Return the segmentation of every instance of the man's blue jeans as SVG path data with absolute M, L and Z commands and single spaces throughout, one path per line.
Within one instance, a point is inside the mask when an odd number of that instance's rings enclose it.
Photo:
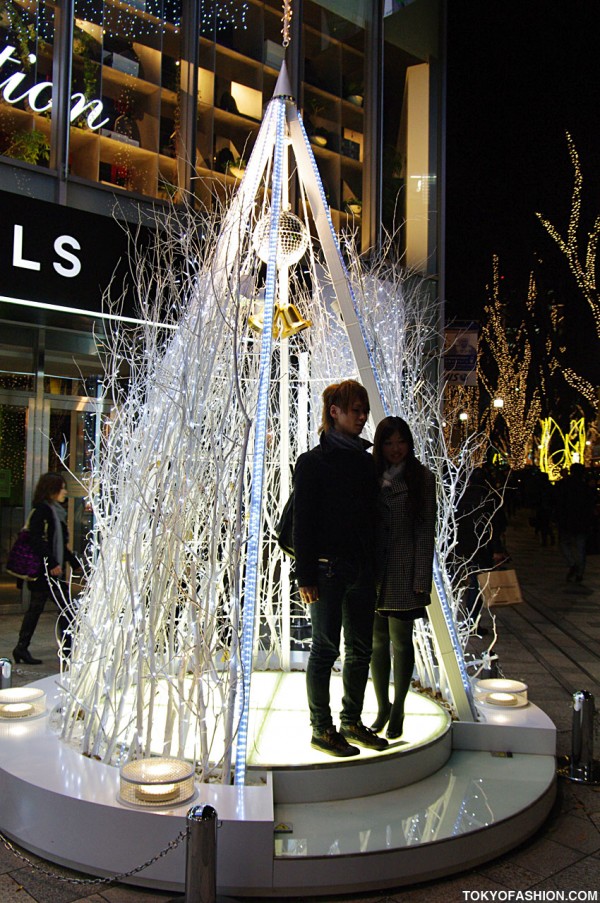
M 370 664 L 375 606 L 375 588 L 373 580 L 356 573 L 356 567 L 337 563 L 332 570 L 326 565 L 321 568 L 319 579 L 319 601 L 311 605 L 312 640 L 307 669 L 307 693 L 313 733 L 321 733 L 333 726 L 330 704 L 330 677 L 333 666 L 339 655 L 342 628 L 344 633 L 343 690 L 342 709 L 340 718 L 342 726 L 360 722 Z

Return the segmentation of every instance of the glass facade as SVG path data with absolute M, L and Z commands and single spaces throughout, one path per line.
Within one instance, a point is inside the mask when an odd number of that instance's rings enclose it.
M 0 4 L 0 74 L 2 93 L 0 105 L 0 154 L 5 157 L 20 160 L 38 166 L 48 166 L 50 161 L 51 143 L 50 119 L 52 104 L 52 80 L 54 56 L 54 7 L 44 2 L 7 0 Z
M 0 206 L 6 240 L 0 248 L 0 502 L 1 513 L 0 568 L 12 535 L 29 504 L 34 483 L 43 471 L 61 467 L 61 450 L 74 473 L 84 473 L 99 444 L 100 417 L 107 413 L 95 398 L 101 369 L 92 337 L 116 260 L 127 255 L 127 239 L 112 218 L 116 200 L 125 219 L 142 223 L 158 205 L 187 198 L 206 205 L 235 187 L 241 178 L 284 59 L 324 183 L 334 226 L 355 231 L 365 251 L 377 244 L 383 230 L 396 230 L 396 242 L 408 265 L 430 275 L 437 273 L 441 87 L 440 25 L 444 0 L 414 0 L 402 4 L 377 0 L 293 0 L 290 43 L 286 51 L 282 45 L 282 5 L 280 0 L 225 2 L 218 0 L 70 0 L 57 4 L 34 0 L 0 0 Z M 79 551 L 89 524 L 75 481 L 70 487 L 70 530 Z
M 90 512 L 81 484 L 88 474 L 100 446 L 100 434 L 111 403 L 99 399 L 102 367 L 91 336 L 70 331 L 19 326 L 18 332 L 3 322 L 0 349 L 0 593 L 18 598 L 14 578 L 2 573 L 2 565 L 18 532 L 22 528 L 35 484 L 40 475 L 47 471 L 65 472 L 68 488 L 68 521 L 72 547 L 79 555 L 85 551 L 86 538 L 92 525 Z M 12 334 L 15 339 L 14 345 L 9 341 Z
M 106 185 L 154 197 L 167 196 L 168 186 L 176 183 L 175 138 L 180 86 L 179 81 L 181 54 L 181 8 L 179 3 L 164 3 L 159 0 L 122 4 L 75 0 L 72 45 L 72 98 L 83 95 L 87 104 L 101 104 L 101 112 L 90 127 L 88 108 L 70 126 L 69 173 Z
M 1 0 L 0 11 L 0 165 L 13 160 L 50 170 L 64 186 L 62 197 L 76 196 L 76 187 L 92 184 L 143 199 L 176 200 L 194 195 L 207 205 L 215 193 L 235 186 L 253 146 L 265 105 L 269 102 L 285 54 L 337 228 L 350 227 L 363 233 L 363 247 L 376 244 L 378 228 L 406 220 L 403 242 L 422 245 L 409 261 L 411 266 L 431 253 L 428 229 L 437 174 L 432 156 L 432 98 L 440 92 L 433 68 L 440 57 L 439 40 L 440 0 L 416 0 L 397 9 L 394 4 L 332 0 L 298 0 L 292 6 L 292 39 L 286 54 L 282 45 L 282 5 L 276 0 L 227 3 L 216 0 L 76 0 L 57 6 L 34 0 Z

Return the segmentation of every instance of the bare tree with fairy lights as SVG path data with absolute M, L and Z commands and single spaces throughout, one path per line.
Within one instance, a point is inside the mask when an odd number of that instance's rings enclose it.
M 506 427 L 501 451 L 505 456 L 511 469 L 521 469 L 529 463 L 532 444 L 541 412 L 540 390 L 537 381 L 531 380 L 532 366 L 532 352 L 530 340 L 524 322 L 512 331 L 507 321 L 505 308 L 500 297 L 498 257 L 494 256 L 491 296 L 485 308 L 485 318 L 482 326 L 478 366 L 479 379 L 489 398 L 499 397 L 504 400 L 500 415 L 496 410 L 493 416 L 502 416 Z M 483 365 L 483 355 L 487 355 L 487 366 Z M 530 284 L 529 301 L 532 300 L 532 284 Z
M 538 212 L 538 218 L 554 241 L 566 259 L 570 270 L 576 281 L 577 285 L 591 312 L 597 337 L 600 338 L 600 295 L 597 288 L 596 273 L 598 246 L 600 235 L 600 216 L 596 216 L 592 227 L 586 236 L 585 259 L 581 258 L 580 244 L 581 210 L 583 194 L 583 177 L 578 153 L 571 135 L 567 132 L 566 137 L 574 174 L 574 181 L 570 214 L 566 234 L 562 235 L 556 226 Z M 598 407 L 597 387 L 587 378 L 572 367 L 563 365 L 560 370 L 568 383 L 574 387 L 595 411 Z
M 446 561 L 455 541 L 454 505 L 465 484 L 472 456 L 451 463 L 440 431 L 441 395 L 437 373 L 440 360 L 439 314 L 420 281 L 384 255 L 365 265 L 350 240 L 339 249 L 310 147 L 283 71 L 236 195 L 214 213 L 172 209 L 159 224 L 151 247 L 132 253 L 132 270 L 140 308 L 140 325 L 127 330 L 116 325 L 106 342 L 106 390 L 117 402 L 103 432 L 100 463 L 87 488 L 95 518 L 86 585 L 72 629 L 73 649 L 69 666 L 62 671 L 61 733 L 86 754 L 114 764 L 155 753 L 193 759 L 202 780 L 243 781 L 248 747 L 251 673 L 261 668 L 288 670 L 303 663 L 291 653 L 294 622 L 306 614 L 294 596 L 289 563 L 276 544 L 273 527 L 289 492 L 293 462 L 315 441 L 324 386 L 351 375 L 367 383 L 377 409 L 394 410 L 412 424 L 420 457 L 438 476 L 440 504 L 436 574 L 437 625 L 421 624 L 417 637 L 419 679 L 455 711 L 470 714 L 464 647 L 470 628 L 461 616 L 456 580 L 450 578 Z M 299 166 L 299 213 L 292 215 L 287 194 L 291 160 L 290 141 Z M 450 636 L 459 680 L 437 649 Z M 310 217 L 315 217 L 319 239 L 311 238 Z

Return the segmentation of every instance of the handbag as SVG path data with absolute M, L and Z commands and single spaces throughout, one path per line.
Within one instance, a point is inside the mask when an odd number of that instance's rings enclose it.
M 275 526 L 275 534 L 278 543 L 283 552 L 292 558 L 295 558 L 295 554 L 293 542 L 293 526 L 294 504 L 294 493 L 293 489 L 284 507 L 281 515 Z
M 31 546 L 28 526 L 29 518 L 27 523 L 19 533 L 9 553 L 6 566 L 6 571 L 10 574 L 22 580 L 34 580 L 40 576 L 43 571 L 43 562 L 41 557 L 35 552 Z

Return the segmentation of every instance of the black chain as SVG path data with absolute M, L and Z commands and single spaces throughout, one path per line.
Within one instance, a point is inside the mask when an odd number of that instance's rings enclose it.
M 46 869 L 32 862 L 12 844 L 10 840 L 0 833 L 0 839 L 7 849 L 33 869 L 46 877 L 76 885 L 107 885 L 121 881 L 138 873 L 158 861 L 180 845 L 189 833 L 187 827 L 168 843 L 166 847 L 153 857 L 144 863 L 130 870 L 108 878 L 70 878 Z

